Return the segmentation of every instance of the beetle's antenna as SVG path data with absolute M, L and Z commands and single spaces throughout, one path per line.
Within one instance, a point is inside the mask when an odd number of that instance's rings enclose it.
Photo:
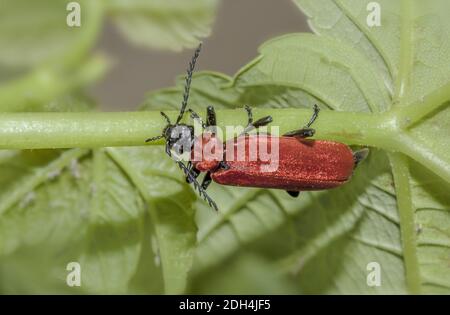
M 314 122 L 318 116 L 320 109 L 317 104 L 314 104 L 313 110 L 314 110 L 312 117 L 311 117 L 309 122 L 306 124 L 305 128 L 309 128 Z
M 161 139 L 162 138 L 164 138 L 164 134 L 162 135 L 146 139 L 145 142 L 149 142 Z M 169 118 L 164 112 L 160 112 L 160 113 L 165 119 L 168 125 L 172 124 L 171 123 Z
M 202 45 L 201 42 L 195 51 L 191 61 L 187 70 L 187 74 L 185 80 L 185 84 L 183 97 L 181 109 L 178 117 L 176 121 L 177 125 L 181 120 L 185 112 L 187 105 L 189 97 L 191 83 L 192 79 L 193 71 L 194 71 L 196 62 L 201 50 Z
M 164 131 L 163 134 L 159 136 L 154 137 L 146 139 L 145 142 L 149 142 L 161 139 L 162 138 L 164 138 Z M 169 117 L 163 112 L 160 112 L 160 113 L 165 119 L 168 125 L 172 125 L 171 124 Z
M 169 126 L 171 123 L 169 118 L 164 112 L 160 112 L 160 113 L 166 120 L 166 121 L 168 124 Z
M 177 164 L 184 173 L 186 176 L 194 186 L 194 189 L 198 190 L 199 196 L 203 198 L 214 210 L 218 211 L 218 208 L 216 204 L 206 192 L 198 182 L 191 172 L 182 162 L 178 161 Z

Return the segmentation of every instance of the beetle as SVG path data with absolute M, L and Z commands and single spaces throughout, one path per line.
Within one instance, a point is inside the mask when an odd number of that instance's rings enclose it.
M 181 122 L 187 107 L 193 72 L 201 47 L 201 43 L 196 50 L 187 70 L 184 92 L 180 111 L 175 123 L 172 124 L 169 118 L 165 113 L 161 112 L 167 123 L 161 135 L 147 139 L 146 143 L 164 138 L 166 142 L 165 151 L 171 157 L 172 153 L 183 154 L 187 148 L 192 158 L 185 164 L 180 160 L 175 161 L 186 176 L 186 181 L 193 184 L 199 195 L 205 199 L 212 208 L 218 210 L 217 205 L 205 191 L 212 181 L 224 185 L 278 189 L 286 190 L 292 197 L 297 197 L 301 191 L 332 189 L 342 185 L 350 179 L 354 169 L 368 154 L 368 148 L 353 152 L 346 144 L 332 141 L 306 139 L 315 135 L 315 131 L 311 126 L 317 118 L 319 113 L 319 107 L 315 104 L 313 113 L 307 124 L 299 129 L 287 133 L 279 137 L 268 135 L 262 137 L 258 134 L 250 134 L 250 131 L 270 124 L 273 120 L 271 116 L 266 116 L 253 122 L 252 108 L 245 106 L 248 119 L 247 125 L 241 134 L 232 139 L 222 143 L 223 153 L 220 158 L 203 156 L 200 160 L 193 160 L 196 150 L 202 151 L 206 145 L 217 144 L 220 140 L 215 136 L 216 116 L 214 107 L 208 106 L 206 112 L 206 123 L 202 122 L 200 116 L 191 109 L 186 110 L 191 114 L 191 118 L 199 121 L 205 131 L 198 137 L 194 137 L 194 127 Z M 261 168 L 265 163 L 259 159 L 249 160 L 252 140 L 270 148 L 276 141 L 279 147 L 278 166 L 276 170 L 262 173 Z M 245 158 L 240 160 L 235 157 L 239 147 L 245 147 Z M 234 155 L 232 159 L 227 159 L 225 154 L 227 150 L 233 149 Z M 206 174 L 201 183 L 197 182 L 197 178 L 202 172 Z

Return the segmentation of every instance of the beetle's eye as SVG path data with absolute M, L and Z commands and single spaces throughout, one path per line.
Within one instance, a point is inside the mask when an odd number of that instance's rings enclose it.
M 183 154 L 184 150 L 183 149 L 183 145 L 179 143 L 175 143 L 171 149 L 175 151 L 177 155 L 179 155 Z

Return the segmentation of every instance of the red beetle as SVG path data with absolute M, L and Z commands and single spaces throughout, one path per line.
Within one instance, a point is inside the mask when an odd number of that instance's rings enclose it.
M 235 153 L 243 141 L 245 146 L 245 152 L 250 152 L 250 143 L 255 137 L 260 145 L 271 147 L 271 142 L 278 141 L 279 145 L 279 153 L 278 168 L 274 171 L 261 171 L 261 166 L 268 162 L 259 160 L 253 161 L 245 160 L 240 162 L 237 158 L 225 161 L 227 168 L 220 167 L 220 160 L 193 162 L 194 168 L 201 172 L 210 172 L 213 181 L 223 185 L 281 189 L 288 191 L 291 195 L 296 196 L 300 191 L 329 189 L 339 186 L 348 181 L 352 174 L 355 165 L 361 158 L 360 154 L 356 156 L 348 146 L 339 142 L 310 140 L 293 137 L 281 137 L 250 135 L 245 135 L 226 143 L 225 147 L 235 146 Z
M 291 196 L 297 197 L 300 191 L 330 189 L 341 185 L 349 180 L 355 167 L 368 153 L 367 149 L 354 152 L 346 145 L 338 142 L 313 140 L 305 139 L 314 135 L 315 130 L 310 127 L 317 117 L 320 109 L 314 104 L 314 112 L 309 122 L 302 128 L 277 137 L 268 135 L 249 135 L 248 132 L 272 122 L 272 116 L 266 116 L 253 123 L 252 112 L 249 107 L 245 107 L 248 115 L 248 123 L 241 135 L 222 144 L 215 135 L 216 117 L 213 106 L 207 106 L 207 120 L 204 124 L 198 115 L 190 109 L 191 117 L 200 121 L 204 129 L 209 129 L 199 137 L 194 137 L 194 127 L 180 122 L 186 110 L 192 76 L 201 46 L 198 46 L 187 71 L 185 90 L 181 110 L 174 125 L 165 113 L 161 113 L 168 123 L 160 136 L 147 139 L 146 142 L 166 138 L 166 153 L 171 157 L 173 151 L 178 155 L 188 152 L 191 158 L 186 165 L 180 160 L 175 161 L 186 175 L 186 179 L 189 183 L 193 183 L 201 196 L 217 211 L 216 203 L 207 195 L 206 190 L 212 180 L 223 185 L 280 189 L 286 190 Z M 276 169 L 270 170 L 263 168 L 272 162 L 261 158 L 254 154 L 254 147 L 251 142 L 264 147 L 273 149 L 276 145 L 278 150 L 277 165 Z M 201 184 L 196 179 L 202 171 L 206 173 Z M 206 148 L 213 149 L 212 155 L 204 154 Z M 239 158 L 238 153 L 244 147 L 244 155 Z M 232 154 L 228 157 L 230 150 Z

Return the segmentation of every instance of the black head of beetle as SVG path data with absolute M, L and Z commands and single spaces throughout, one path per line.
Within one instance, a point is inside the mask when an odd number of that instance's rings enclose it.
M 161 135 L 147 139 L 146 142 L 158 140 L 164 138 L 166 142 L 166 152 L 170 157 L 173 150 L 177 155 L 180 155 L 187 151 L 191 151 L 194 139 L 194 127 L 186 124 L 177 122 L 176 124 L 172 124 L 168 116 L 163 112 L 160 114 L 166 119 L 167 123 L 163 130 Z
M 162 136 L 166 141 L 166 151 L 169 156 L 171 155 L 171 151 L 175 152 L 177 155 L 181 155 L 185 152 L 190 152 L 192 148 L 194 140 L 194 127 L 190 125 L 184 124 L 168 124 L 163 130 Z

